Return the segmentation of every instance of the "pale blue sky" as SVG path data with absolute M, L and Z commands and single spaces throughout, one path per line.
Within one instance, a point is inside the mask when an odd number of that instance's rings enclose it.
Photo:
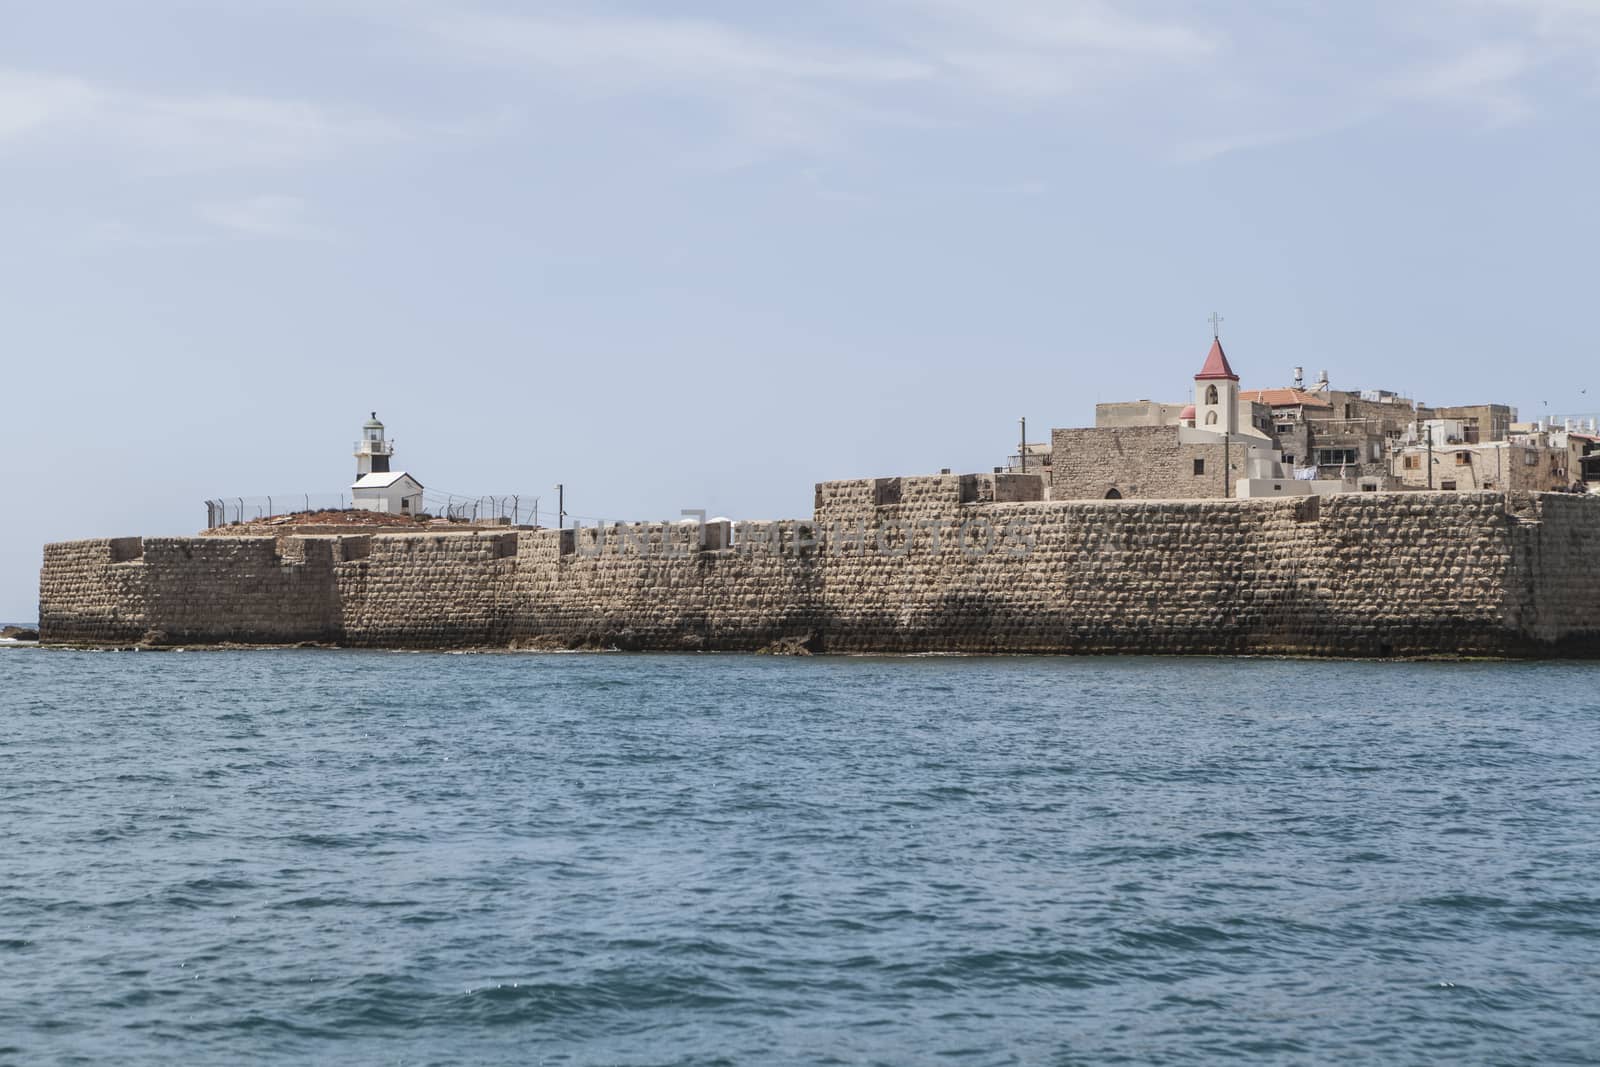
M 0 619 L 33 619 L 41 543 L 82 536 L 193 532 L 207 497 L 341 490 L 351 478 L 350 442 L 375 408 L 401 445 L 397 461 L 433 489 L 536 493 L 564 480 L 575 514 L 655 518 L 690 506 L 747 518 L 807 515 L 816 480 L 994 466 L 1013 444 L 1019 414 L 1037 429 L 1090 423 L 1096 400 L 1180 397 L 1207 350 L 1212 309 L 1246 388 L 1286 384 L 1292 365 L 1329 369 L 1336 387 L 1397 387 L 1436 403 L 1506 401 L 1533 415 L 1600 409 L 1586 394 L 1597 360 L 1596 251 L 1600 246 L 1600 0 L 1093 2 L 1086 0 L 815 0 L 805 3 L 527 3 L 331 0 L 0 3 L 0 435 L 11 450 L 0 489 Z

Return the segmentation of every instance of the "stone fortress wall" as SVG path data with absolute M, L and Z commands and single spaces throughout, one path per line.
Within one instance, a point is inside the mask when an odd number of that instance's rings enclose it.
M 1578 496 L 1483 493 L 1368 493 L 1294 499 L 1045 501 L 1038 476 L 996 474 L 869 479 L 821 483 L 812 519 L 715 529 L 658 525 L 588 529 L 87 540 L 46 546 L 41 577 L 41 635 L 44 642 L 105 644 L 322 643 L 372 647 L 604 647 L 751 651 L 775 646 L 833 652 L 1272 653 L 1345 656 L 1442 655 L 1600 655 L 1600 500 Z

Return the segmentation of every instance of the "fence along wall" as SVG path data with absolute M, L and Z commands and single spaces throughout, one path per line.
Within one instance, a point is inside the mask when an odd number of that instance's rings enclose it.
M 823 482 L 812 521 L 747 527 L 742 546 L 661 553 L 661 527 L 598 546 L 595 530 L 339 537 L 139 539 L 83 541 L 47 546 L 41 580 L 41 636 L 50 642 L 333 642 L 359 646 L 430 647 L 541 645 L 750 650 L 789 640 L 830 651 L 1269 653 L 1364 656 L 1431 654 L 1539 655 L 1600 653 L 1592 609 L 1600 594 L 1600 499 L 1453 493 L 1366 494 L 1286 500 L 1036 501 L 1027 487 L 993 475 Z M 763 536 L 775 528 L 783 537 L 778 549 Z M 796 535 L 822 543 L 797 550 Z M 995 537 L 981 552 L 985 525 Z

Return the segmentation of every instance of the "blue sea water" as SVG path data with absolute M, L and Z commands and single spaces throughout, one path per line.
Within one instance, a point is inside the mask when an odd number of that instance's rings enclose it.
M 284 650 L 169 653 L 0 651 L 0 1061 L 159 1063 L 837 1064 L 1595 1063 L 1600 1040 L 1600 667 L 1576 664 L 1432 664 L 1150 659 L 775 659 L 731 656 L 449 655 Z

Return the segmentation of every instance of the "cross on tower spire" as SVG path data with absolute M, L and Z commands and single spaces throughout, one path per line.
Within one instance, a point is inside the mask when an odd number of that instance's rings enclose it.
M 1220 340 L 1220 326 L 1224 319 L 1218 313 L 1213 312 L 1209 320 L 1213 328 L 1214 340 Z

